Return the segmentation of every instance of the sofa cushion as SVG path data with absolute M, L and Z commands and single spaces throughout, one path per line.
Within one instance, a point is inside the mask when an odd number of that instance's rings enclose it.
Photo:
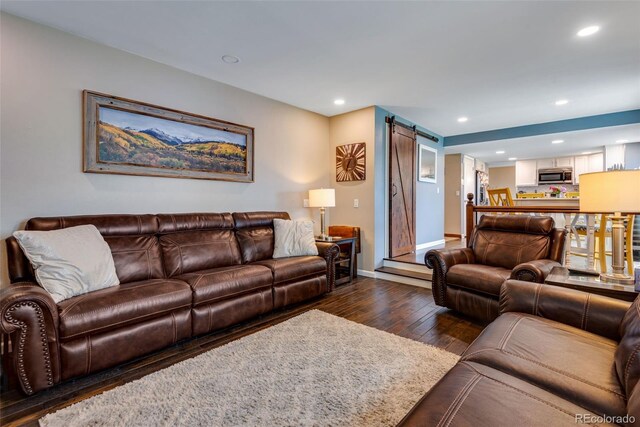
M 452 369 L 416 404 L 412 410 L 398 425 L 405 427 L 414 426 L 418 427 L 431 426 L 466 426 L 483 427 L 506 426 L 576 426 L 576 414 L 580 414 L 584 417 L 596 415 L 561 397 L 498 370 L 480 364 L 468 362 L 460 362 Z
M 266 266 L 272 271 L 274 284 L 284 283 L 284 282 L 303 279 L 309 277 L 326 274 L 327 265 L 325 260 L 317 256 L 305 256 L 301 257 L 295 257 L 274 259 L 258 261 L 252 264 Z
M 178 279 L 183 280 L 189 284 L 193 291 L 193 300 L 194 306 L 234 297 L 260 289 L 271 286 L 272 282 L 272 274 L 270 269 L 264 266 L 258 265 L 239 265 L 205 270 L 186 274 L 176 277 Z
M 313 222 L 310 220 L 288 220 L 274 219 L 274 245 L 273 258 L 282 258 L 298 256 L 318 255 L 318 248 L 317 248 L 313 231 Z
M 163 278 L 163 269 L 159 243 L 156 235 L 140 235 L 136 236 L 108 236 L 104 238 L 111 250 L 118 278 L 122 284 L 135 281 Z
M 96 227 L 110 247 L 118 278 L 121 283 L 157 278 L 162 278 L 164 275 L 159 246 L 156 235 L 158 231 L 158 221 L 156 215 L 135 215 L 109 214 L 107 215 L 94 215 L 33 218 L 28 221 L 26 226 L 27 230 L 52 230 L 90 224 Z M 18 278 L 28 279 L 31 275 L 30 266 L 26 265 L 21 270 Z
M 92 334 L 151 319 L 180 308 L 191 306 L 192 294 L 190 286 L 185 281 L 166 279 L 154 279 L 138 282 L 134 282 L 89 293 L 66 300 L 58 304 L 60 326 L 59 324 L 60 337 L 66 339 L 86 334 Z
M 633 388 L 638 389 L 637 384 L 640 384 L 640 298 L 636 298 L 624 317 L 620 327 L 621 340 L 616 351 L 615 359 L 618 378 L 623 385 L 629 397 Z M 635 392 L 640 393 L 640 391 Z
M 172 277 L 191 272 L 220 267 L 241 264 L 241 256 L 236 238 L 232 230 L 221 229 L 219 230 L 204 230 L 180 232 L 162 235 L 160 239 L 166 275 Z
M 598 335 L 554 321 L 522 313 L 504 313 L 491 323 L 464 353 L 461 359 L 487 365 L 524 380 L 598 414 L 617 415 L 624 415 L 626 411 L 626 399 L 617 377 L 614 367 L 614 358 L 617 342 Z
M 271 259 L 274 251 L 274 243 L 273 220 L 276 219 L 290 220 L 288 213 L 284 212 L 241 212 L 232 214 L 234 223 L 237 230 L 236 235 L 238 240 L 244 263 L 250 263 L 262 260 Z
M 451 267 L 447 273 L 446 278 L 447 283 L 454 286 L 498 297 L 502 283 L 510 277 L 511 271 L 503 268 L 479 264 L 458 264 Z
M 510 269 L 524 262 L 540 259 L 544 259 L 548 257 L 551 241 L 549 236 L 541 235 L 532 235 L 520 233 L 513 233 L 498 231 L 492 231 L 478 230 L 474 237 L 473 248 L 476 262 L 488 265 Z
M 110 248 L 94 225 L 89 224 L 60 229 L 43 231 L 37 230 L 17 231 L 13 233 L 24 253 L 32 265 L 37 282 L 48 292 L 56 303 L 86 293 L 110 287 L 120 285 Z
M 484 215 L 474 231 L 472 239 L 472 246 L 477 263 L 510 269 L 523 262 L 548 258 L 551 245 L 551 235 L 554 225 L 553 219 L 545 216 L 539 217 L 524 215 Z

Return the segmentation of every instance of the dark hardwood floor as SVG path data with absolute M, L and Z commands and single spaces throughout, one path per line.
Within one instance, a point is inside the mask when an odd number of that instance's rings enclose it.
M 105 391 L 242 337 L 286 320 L 310 309 L 318 309 L 363 324 L 408 338 L 440 347 L 460 355 L 479 334 L 484 326 L 436 305 L 430 290 L 377 279 L 359 278 L 351 284 L 340 287 L 330 294 L 312 302 L 274 313 L 227 330 L 187 341 L 148 356 L 88 377 L 70 381 L 30 397 L 26 397 L 16 390 L 4 391 L 0 396 L 0 424 L 4 426 L 25 425 L 37 425 L 37 420 L 46 414 Z

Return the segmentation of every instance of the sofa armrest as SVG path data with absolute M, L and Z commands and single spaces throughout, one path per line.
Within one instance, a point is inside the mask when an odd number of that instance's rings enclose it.
M 13 365 L 16 370 L 17 377 L 22 390 L 29 395 L 49 387 L 60 381 L 60 371 L 58 337 L 58 309 L 50 294 L 34 282 L 20 282 L 11 285 L 0 293 L 0 329 L 11 336 Z
M 475 263 L 475 257 L 472 249 L 468 248 L 458 248 L 454 249 L 437 249 L 428 251 L 425 255 L 425 265 L 433 270 L 432 281 L 432 290 L 434 294 L 434 299 L 437 305 L 445 306 L 446 290 L 446 275 L 448 270 L 453 266 L 457 264 L 471 264 Z
M 513 279 L 524 281 L 540 283 L 544 283 L 546 278 L 554 267 L 561 267 L 561 264 L 555 261 L 548 259 L 541 259 L 539 260 L 535 260 L 519 264 L 512 270 L 510 278 Z
M 501 287 L 499 307 L 501 314 L 508 312 L 517 312 L 530 314 L 556 321 L 606 337 L 620 341 L 619 328 L 625 314 L 632 303 L 603 296 L 562 287 L 514 280 L 506 280 Z
M 323 258 L 324 258 L 327 263 L 327 292 L 332 292 L 335 288 L 335 262 L 338 257 L 340 253 L 339 246 L 333 243 L 327 242 L 315 242 L 318 250 L 318 255 Z

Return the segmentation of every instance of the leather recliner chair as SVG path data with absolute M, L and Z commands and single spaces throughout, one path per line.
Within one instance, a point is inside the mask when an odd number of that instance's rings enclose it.
M 530 282 L 543 283 L 552 268 L 561 265 L 563 259 L 566 230 L 554 228 L 554 220 L 547 216 L 509 215 L 484 215 L 474 230 L 465 248 L 429 250 L 425 256 L 425 264 L 433 270 L 432 288 L 436 304 L 453 309 L 459 312 L 484 321 L 493 321 L 498 315 L 498 303 L 500 288 L 504 281 L 511 278 Z

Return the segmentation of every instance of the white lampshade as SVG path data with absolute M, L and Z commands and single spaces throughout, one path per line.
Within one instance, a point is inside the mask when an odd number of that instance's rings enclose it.
M 309 190 L 309 207 L 335 207 L 335 189 L 315 189 L 313 190 Z
M 581 174 L 579 186 L 580 192 L 580 211 L 584 212 L 601 213 L 611 213 L 615 212 L 626 213 L 631 213 L 640 212 L 640 170 L 623 170 L 619 171 L 612 171 Z

